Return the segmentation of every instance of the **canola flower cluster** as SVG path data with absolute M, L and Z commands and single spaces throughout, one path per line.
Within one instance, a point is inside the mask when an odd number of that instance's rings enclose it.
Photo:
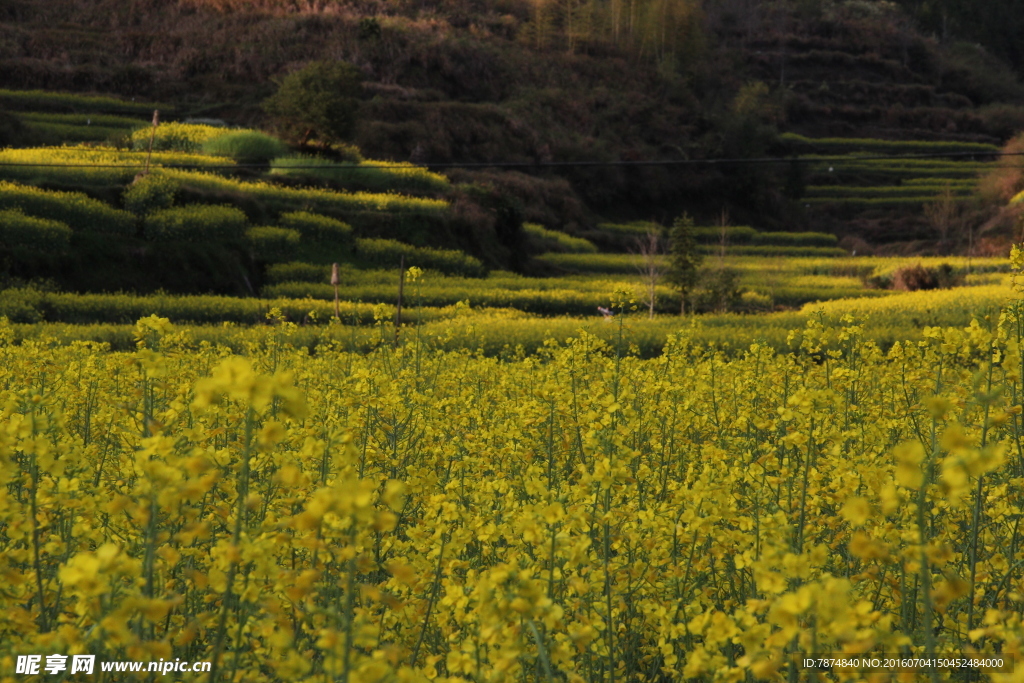
M 184 331 L 155 316 L 138 321 L 135 351 L 114 353 L 95 343 L 12 342 L 11 327 L 0 326 L 0 622 L 0 680 L 11 680 L 17 655 L 94 654 L 106 659 L 211 661 L 210 681 L 724 681 L 812 679 L 798 663 L 805 653 L 898 653 L 909 658 L 1024 654 L 1024 535 L 1019 527 L 1024 494 L 1022 310 L 1010 307 L 995 325 L 926 330 L 923 341 L 880 350 L 850 318 L 833 327 L 812 318 L 791 355 L 754 343 L 742 357 L 728 359 L 677 336 L 651 361 L 623 355 L 590 335 L 547 345 L 537 357 L 506 361 L 409 343 L 358 355 L 324 345 L 315 356 L 277 343 L 252 348 L 244 357 L 208 343 L 195 348 Z M 906 670 L 898 680 L 956 680 L 951 670 Z M 1024 665 L 990 676 L 996 682 L 1024 681 Z M 840 680 L 889 680 L 887 673 L 852 673 Z

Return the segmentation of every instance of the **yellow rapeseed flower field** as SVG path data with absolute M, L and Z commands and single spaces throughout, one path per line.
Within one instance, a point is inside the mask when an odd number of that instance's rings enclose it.
M 830 326 L 811 316 L 795 353 L 781 354 L 759 344 L 730 359 L 674 336 L 657 359 L 622 356 L 591 335 L 544 347 L 539 356 L 510 361 L 407 344 L 357 355 L 324 343 L 315 354 L 270 342 L 239 356 L 213 344 L 190 344 L 188 331 L 155 316 L 138 321 L 136 350 L 116 354 L 95 343 L 14 342 L 10 325 L 0 327 L 0 680 L 11 680 L 17 656 L 91 653 L 106 659 L 211 661 L 200 681 L 679 681 L 816 680 L 802 660 L 813 654 L 941 658 L 1022 654 L 1024 583 L 1024 421 L 1021 414 L 1024 313 L 1013 307 L 985 324 L 925 331 L 924 340 L 881 350 L 850 317 Z M 941 667 L 832 673 L 834 680 L 965 680 L 962 673 Z M 1012 673 L 986 673 L 991 681 L 1021 681 L 1024 662 Z

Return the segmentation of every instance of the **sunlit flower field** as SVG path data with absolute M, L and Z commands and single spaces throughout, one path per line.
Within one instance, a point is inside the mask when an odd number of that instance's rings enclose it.
M 134 352 L 113 353 L 94 343 L 13 342 L 11 326 L 0 327 L 0 680 L 10 680 L 18 654 L 88 653 L 111 659 L 211 660 L 210 681 L 682 681 L 815 680 L 801 661 L 811 653 L 904 655 L 923 658 L 1002 654 L 1019 658 L 1024 647 L 1024 531 L 1020 527 L 1024 477 L 1022 311 L 1010 305 L 1000 317 L 959 329 L 927 328 L 921 342 L 898 343 L 883 353 L 856 320 L 816 318 L 792 335 L 799 350 L 785 355 L 759 344 L 727 358 L 675 335 L 660 356 L 646 361 L 586 334 L 567 344 L 550 343 L 534 358 L 503 360 L 407 342 L 360 355 L 324 344 L 314 356 L 268 339 L 243 355 L 189 338 L 189 331 L 152 316 L 138 321 Z M 832 672 L 830 680 L 966 680 L 964 672 L 940 668 Z M 1011 673 L 984 673 L 985 680 L 1024 681 L 1024 662 Z

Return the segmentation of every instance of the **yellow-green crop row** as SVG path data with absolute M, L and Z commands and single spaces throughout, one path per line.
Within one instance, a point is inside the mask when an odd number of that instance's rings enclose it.
M 365 160 L 357 163 L 339 162 L 314 157 L 296 156 L 273 159 L 271 163 L 270 175 L 311 179 L 327 180 L 338 183 L 348 188 L 377 192 L 395 191 L 404 192 L 444 192 L 451 184 L 446 176 L 407 162 L 393 162 L 378 160 Z
M 16 149 L 10 148 L 0 150 L 0 177 L 31 182 L 39 179 L 87 185 L 127 183 L 144 169 L 147 158 L 146 154 L 122 151 L 111 148 L 79 146 Z M 161 152 L 154 152 L 150 162 L 152 167 L 169 166 L 186 166 L 195 167 L 231 165 L 233 161 L 201 155 Z
M 927 177 L 923 178 L 909 178 L 901 180 L 901 185 L 908 186 L 933 186 L 941 190 L 947 188 L 955 189 L 958 188 L 973 188 L 977 187 L 977 180 L 973 178 L 947 179 L 948 180 L 937 179 L 933 177 Z
M 828 233 L 814 232 L 761 231 L 748 226 L 706 226 L 693 228 L 692 233 L 696 241 L 703 244 L 720 245 L 723 240 L 729 248 L 738 245 L 745 245 L 769 247 L 835 247 L 839 241 L 836 236 Z
M 339 192 L 314 188 L 292 188 L 279 186 L 263 181 L 248 182 L 197 171 L 190 171 L 166 168 L 161 172 L 189 187 L 214 192 L 243 194 L 281 208 L 298 208 L 320 212 L 360 210 L 390 212 L 438 213 L 447 210 L 449 203 L 439 199 L 412 197 L 395 194 L 377 194 L 365 192 Z
M 131 141 L 135 150 L 147 151 L 152 136 L 153 142 L 153 150 L 159 150 L 186 153 L 199 153 L 204 143 L 214 138 L 233 132 L 251 129 L 237 129 L 215 126 L 177 122 L 161 123 L 154 131 L 151 126 L 135 130 L 131 136 Z
M 961 324 L 972 316 L 996 315 L 1012 296 L 1012 289 L 1005 284 L 995 284 L 928 291 L 904 292 L 883 298 L 841 299 L 806 305 L 802 310 L 806 313 L 819 310 L 831 316 L 851 315 L 859 319 L 868 319 L 884 324 L 896 320 L 913 322 L 915 326 L 944 326 Z
M 598 251 L 596 246 L 588 240 L 572 236 L 560 231 L 550 230 L 538 224 L 530 223 L 523 223 L 523 229 L 533 250 L 540 252 L 594 253 Z
M 405 295 L 406 303 L 429 307 L 451 305 L 459 301 L 469 301 L 472 305 L 513 308 L 540 315 L 555 316 L 570 315 L 597 316 L 599 307 L 609 308 L 619 301 L 642 301 L 646 293 L 637 280 L 608 281 L 550 278 L 534 287 L 535 279 L 525 279 L 524 283 L 493 281 L 489 279 L 474 279 L 431 277 L 425 283 L 406 286 Z M 768 298 L 759 307 L 770 308 L 774 305 L 793 307 L 810 302 L 849 297 L 882 297 L 892 295 L 891 290 L 865 289 L 862 285 L 825 287 L 814 285 L 797 286 L 759 282 L 744 287 Z M 339 292 L 344 299 L 377 302 L 394 302 L 397 296 L 397 285 L 389 281 L 364 282 L 356 279 L 340 285 Z M 300 282 L 282 282 L 266 286 L 262 293 L 269 297 L 308 297 L 325 300 L 333 298 L 334 287 L 324 283 Z M 678 292 L 663 284 L 656 287 L 656 312 L 672 314 L 680 309 L 680 297 Z M 698 288 L 695 293 L 699 295 L 704 289 Z
M 861 151 L 917 153 L 939 153 L 943 152 L 962 153 L 994 154 L 999 152 L 999 148 L 994 144 L 951 141 L 891 140 L 865 138 L 813 138 L 793 133 L 784 133 L 779 137 L 782 141 L 805 148 L 810 147 L 818 153 L 833 151 L 847 152 L 852 150 Z
M 410 283 L 405 287 L 405 306 L 441 307 L 453 305 L 460 301 L 467 301 L 474 306 L 510 308 L 541 315 L 599 315 L 598 307 L 610 307 L 619 299 L 637 299 L 635 283 L 628 283 L 626 295 L 617 294 L 618 286 L 581 288 L 569 282 L 552 283 L 560 289 L 549 288 L 539 289 L 525 287 L 513 289 L 497 286 L 488 286 L 486 280 L 454 278 L 428 280 L 422 284 Z M 334 290 L 331 285 L 299 282 L 270 285 L 264 288 L 263 295 L 274 298 L 307 297 L 323 300 L 332 300 Z M 383 303 L 396 301 L 397 288 L 389 284 L 354 284 L 339 287 L 340 294 L 344 299 Z M 663 285 L 657 288 L 659 310 L 666 313 L 679 310 L 679 295 Z
M 143 119 L 119 115 L 88 113 L 63 114 L 32 112 L 18 113 L 18 118 L 24 122 L 36 122 L 66 125 L 80 127 L 95 126 L 124 129 L 131 129 L 147 125 L 148 121 Z
M 836 206 L 842 208 L 877 209 L 888 208 L 906 208 L 915 207 L 936 201 L 936 195 L 930 195 L 911 193 L 906 196 L 888 197 L 831 196 L 823 196 L 807 197 L 800 200 L 809 205 Z M 954 201 L 967 201 L 970 197 L 955 196 Z
M 768 261 L 764 259 L 726 255 L 724 265 L 754 276 L 767 276 L 785 278 L 802 275 L 819 275 L 849 277 L 891 276 L 897 269 L 918 265 L 928 268 L 935 268 L 945 264 L 952 266 L 956 271 L 984 273 L 1000 272 L 1009 273 L 1010 266 L 1006 258 L 998 257 L 934 256 L 891 257 L 887 256 L 855 256 L 840 258 L 781 258 Z
M 134 231 L 134 218 L 131 214 L 114 208 L 103 202 L 89 197 L 83 193 L 50 191 L 40 189 L 29 185 L 0 181 L 0 209 L 18 209 L 29 215 L 61 221 L 75 230 L 131 235 Z
M 811 186 L 807 187 L 806 198 L 820 198 L 824 201 L 828 198 L 845 201 L 846 198 L 916 198 L 930 195 L 939 196 L 946 190 L 945 186 L 941 185 L 908 184 L 892 186 L 857 186 L 827 185 Z M 974 188 L 968 185 L 950 186 L 951 192 L 957 196 L 969 195 L 973 192 Z
M 76 143 L 109 142 L 125 136 L 130 129 L 125 128 L 84 125 L 79 126 L 68 124 L 28 121 L 23 124 L 30 133 L 29 138 L 36 144 L 48 145 Z
M 157 108 L 166 115 L 173 113 L 173 109 L 167 105 L 149 102 L 136 102 L 112 97 L 53 92 L 40 90 L 22 90 L 0 89 L 0 103 L 9 109 L 36 112 L 43 111 L 66 112 L 82 112 L 102 114 L 119 114 L 149 116 Z
M 206 324 L 230 323 L 251 325 L 264 323 L 269 312 L 275 309 L 288 321 L 325 324 L 334 314 L 334 302 L 316 299 L 276 298 L 263 299 L 205 295 L 62 293 L 12 288 L 0 291 L 0 316 L 17 323 L 66 323 L 87 325 L 101 323 L 126 324 L 140 317 L 158 315 L 179 323 Z M 374 323 L 377 318 L 392 320 L 395 315 L 395 304 L 386 302 L 374 302 L 340 301 L 340 319 L 347 324 L 365 325 Z M 464 311 L 466 306 L 454 301 L 451 305 L 430 308 L 406 306 L 402 318 L 408 322 L 446 319 Z

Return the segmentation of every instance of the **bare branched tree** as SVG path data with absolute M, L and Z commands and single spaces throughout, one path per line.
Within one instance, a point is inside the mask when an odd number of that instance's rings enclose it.
M 720 213 L 718 218 L 719 238 L 719 247 L 718 251 L 719 265 L 720 270 L 724 268 L 724 261 L 726 253 L 726 249 L 728 242 L 728 236 L 730 224 L 730 219 L 728 211 L 723 208 Z
M 658 232 L 650 229 L 644 236 L 636 238 L 636 265 L 639 272 L 644 292 L 644 303 L 648 306 L 649 316 L 653 320 L 656 304 L 656 289 L 664 274 L 664 266 L 662 257 L 664 252 L 663 240 Z
M 952 189 L 948 183 L 935 201 L 925 205 L 923 211 L 925 219 L 936 232 L 943 248 L 949 248 L 951 237 L 959 237 L 963 226 L 963 216 Z

